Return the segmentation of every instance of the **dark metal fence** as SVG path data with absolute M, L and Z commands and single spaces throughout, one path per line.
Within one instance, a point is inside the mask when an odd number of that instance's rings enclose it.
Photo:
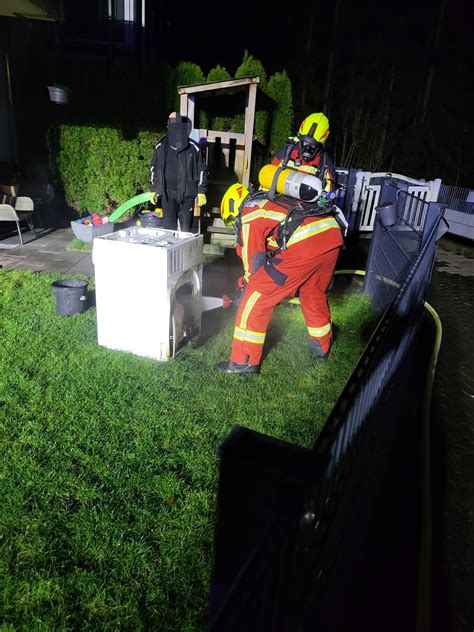
M 429 203 L 421 201 L 390 180 L 385 180 L 382 185 L 380 196 L 380 200 L 385 203 L 393 202 L 396 206 L 396 223 L 390 227 L 386 227 L 381 221 L 377 221 L 374 226 L 374 232 L 366 268 L 366 275 L 364 285 L 364 291 L 371 297 L 374 308 L 379 316 L 387 308 L 394 299 L 426 240 L 433 223 L 439 215 L 442 204 L 435 202 Z
M 474 191 L 470 189 L 449 185 L 441 184 L 438 200 L 448 208 L 452 210 L 469 214 L 474 214 Z
M 425 231 L 414 231 L 399 218 L 393 229 L 376 228 L 370 256 L 372 268 L 368 276 L 368 289 L 383 315 L 365 351 L 312 449 L 299 448 L 239 427 L 233 430 L 222 446 L 214 568 L 210 600 L 213 631 L 271 631 L 340 630 L 350 626 L 350 608 L 345 608 L 351 597 L 367 547 L 366 536 L 374 501 L 379 491 L 393 439 L 408 406 L 407 392 L 413 387 L 413 356 L 420 315 L 432 268 L 442 214 L 439 205 L 426 210 Z M 405 195 L 394 190 L 383 194 L 399 196 Z M 390 286 L 390 293 L 380 290 L 383 284 Z M 391 251 L 388 256 L 381 243 Z

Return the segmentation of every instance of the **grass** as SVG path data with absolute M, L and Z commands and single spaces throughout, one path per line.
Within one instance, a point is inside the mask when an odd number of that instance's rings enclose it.
M 72 251 L 83 251 L 88 252 L 92 251 L 92 243 L 83 242 L 83 241 L 77 238 L 75 238 L 71 240 L 71 241 L 67 246 L 67 250 Z
M 340 331 L 328 364 L 315 364 L 309 352 L 304 325 L 299 308 L 277 307 L 269 330 L 267 354 L 261 375 L 250 379 L 214 373 L 212 366 L 229 355 L 233 313 L 222 313 L 221 330 L 185 350 L 176 360 L 164 364 L 96 346 L 95 309 L 67 319 L 56 315 L 50 283 L 59 276 L 0 270 L 0 308 L 3 323 L 0 374 L 0 401 L 3 461 L 2 490 L 2 557 L 4 561 L 3 612 L 4 630 L 199 630 L 205 627 L 208 588 L 212 563 L 212 543 L 218 471 L 216 449 L 235 423 L 302 445 L 311 445 L 353 368 L 364 345 L 361 333 L 371 314 L 368 303 L 363 296 L 335 297 L 332 301 L 333 318 Z M 216 325 L 209 315 L 203 321 L 209 331 Z

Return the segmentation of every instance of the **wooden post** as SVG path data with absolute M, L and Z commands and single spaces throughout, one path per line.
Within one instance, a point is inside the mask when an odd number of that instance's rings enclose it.
M 245 144 L 243 171 L 242 184 L 247 185 L 249 184 L 251 160 L 251 155 L 254 123 L 256 99 L 257 85 L 256 83 L 251 83 L 249 87 L 247 102 L 245 110 L 245 122 L 244 126 Z
M 195 107 L 195 98 L 192 96 L 188 95 L 187 106 L 187 112 L 186 116 L 191 120 L 193 131 L 194 129 Z
M 180 112 L 181 116 L 188 116 L 188 95 L 187 93 L 183 93 L 181 94 L 180 95 Z

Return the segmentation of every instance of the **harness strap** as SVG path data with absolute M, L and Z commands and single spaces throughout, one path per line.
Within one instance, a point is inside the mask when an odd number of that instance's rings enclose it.
M 279 166 L 275 171 L 272 181 L 270 189 L 268 193 L 268 198 L 273 201 L 275 197 L 276 193 L 276 189 L 278 181 L 279 176 L 284 169 L 285 167 L 283 166 Z
M 285 156 L 282 162 L 282 168 L 286 168 L 291 156 L 291 153 L 296 146 L 298 144 L 293 140 L 289 140 L 286 144 Z
M 288 277 L 289 276 L 278 270 L 275 266 L 281 263 L 282 259 L 269 255 L 271 254 L 267 251 L 266 255 L 265 266 L 265 270 L 275 283 L 276 285 L 280 286 L 280 287 L 284 285 Z

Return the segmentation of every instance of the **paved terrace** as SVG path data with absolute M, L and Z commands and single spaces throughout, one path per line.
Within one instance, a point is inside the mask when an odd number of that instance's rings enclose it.
M 69 276 L 76 274 L 94 275 L 94 271 L 90 252 L 68 251 L 66 246 L 73 240 L 74 236 L 71 229 L 38 229 L 36 238 L 29 232 L 23 234 L 25 245 L 21 246 L 17 235 L 0 241 L 0 266 L 7 269 L 24 269 L 42 272 L 50 272 L 63 273 Z

